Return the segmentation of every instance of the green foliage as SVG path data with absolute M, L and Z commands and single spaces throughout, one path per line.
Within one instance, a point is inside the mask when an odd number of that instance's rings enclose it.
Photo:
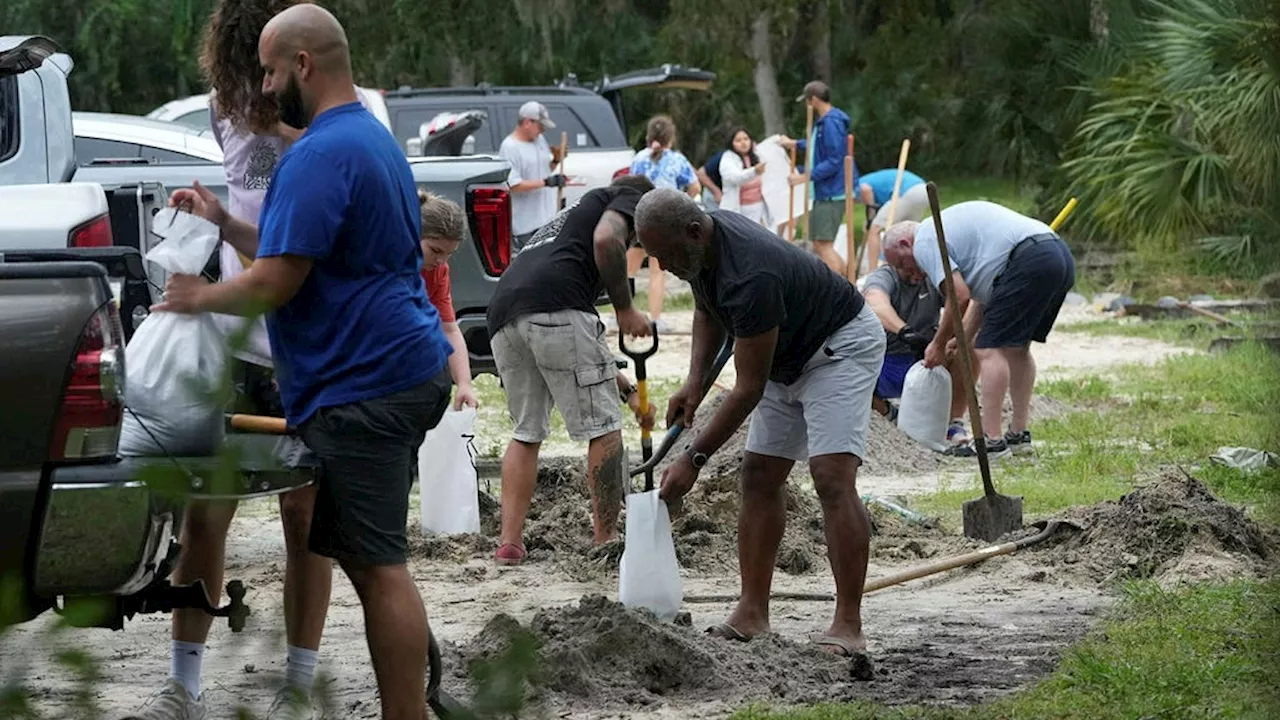
M 1256 274 L 1280 259 L 1280 148 L 1274 140 L 1280 133 L 1280 5 L 1272 0 L 1173 0 L 1147 3 L 1153 13 L 1139 21 L 1131 41 L 1124 46 L 1118 72 L 1085 92 L 1093 104 L 1067 147 L 1063 170 L 1073 192 L 1090 211 L 1078 228 L 1091 236 L 1115 236 L 1154 254 L 1173 251 L 1195 242 L 1217 266 L 1237 273 Z

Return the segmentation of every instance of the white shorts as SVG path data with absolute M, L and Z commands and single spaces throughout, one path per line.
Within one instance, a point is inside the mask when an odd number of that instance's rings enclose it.
M 864 305 L 855 318 L 831 335 L 806 364 L 799 378 L 788 386 L 769 380 L 763 396 L 751 416 L 746 448 L 748 452 L 800 461 L 822 455 L 848 453 L 863 459 L 866 449 L 872 397 L 884 358 L 886 336 L 880 321 L 869 306 Z

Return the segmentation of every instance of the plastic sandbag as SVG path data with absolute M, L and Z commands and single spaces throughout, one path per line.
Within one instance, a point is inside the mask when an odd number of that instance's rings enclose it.
M 933 450 L 940 452 L 947 449 L 946 433 L 948 428 L 952 386 L 950 375 L 944 367 L 925 368 L 923 361 L 918 361 L 909 370 L 905 378 L 898 412 L 897 425 L 908 436 Z
M 476 469 L 472 461 L 468 446 L 474 431 L 476 412 L 474 408 L 464 407 L 461 411 L 447 410 L 436 427 L 428 432 L 418 454 L 419 487 L 421 503 L 420 527 L 423 533 L 455 534 L 480 532 L 479 504 Z
M 223 410 L 215 398 L 226 365 L 226 341 L 212 315 L 154 312 L 143 320 L 125 348 L 126 362 L 125 410 L 118 452 L 126 456 L 165 455 L 212 455 L 217 451 L 224 437 Z M 153 217 L 153 232 L 163 240 L 144 257 L 170 273 L 199 274 L 219 242 L 219 228 L 204 219 L 173 208 L 164 208 Z
M 681 582 L 667 505 L 658 496 L 659 491 L 655 489 L 647 492 L 629 494 L 626 499 L 625 548 L 620 562 L 619 575 L 619 601 L 625 606 L 647 608 L 663 621 L 672 621 L 677 614 L 683 599 Z

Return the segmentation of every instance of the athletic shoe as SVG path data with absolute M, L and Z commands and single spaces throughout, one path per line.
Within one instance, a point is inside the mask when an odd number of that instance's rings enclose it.
M 948 443 L 952 448 L 971 444 L 972 438 L 962 419 L 953 419 L 948 428 L 946 436 Z
M 265 720 L 314 720 L 316 714 L 309 695 L 299 688 L 287 685 L 278 691 L 268 712 Z
M 127 716 L 122 720 L 205 720 L 207 711 L 200 701 L 189 694 L 184 685 L 175 679 L 169 678 L 160 690 L 151 697 L 136 714 Z
M 500 564 L 505 565 L 519 565 L 527 555 L 527 553 L 523 546 L 510 543 L 501 545 L 496 551 L 495 554 L 496 561 Z
M 988 459 L 994 459 L 1008 454 L 1010 450 L 1004 438 L 996 439 L 987 438 L 986 443 L 986 452 Z M 947 453 L 959 457 L 978 457 L 978 452 L 975 443 L 971 443 L 952 447 Z
M 1029 430 L 1025 430 L 1020 433 L 1007 432 L 1004 436 L 1004 441 L 1016 455 L 1029 452 L 1033 450 L 1031 434 Z

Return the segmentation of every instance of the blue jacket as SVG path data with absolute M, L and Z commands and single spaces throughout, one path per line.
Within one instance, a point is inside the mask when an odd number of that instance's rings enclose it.
M 815 123 L 815 149 L 810 178 L 814 185 L 814 199 L 818 201 L 842 198 L 844 193 L 843 161 L 847 148 L 847 136 L 850 131 L 850 119 L 845 112 L 834 106 Z M 801 153 L 807 152 L 807 138 L 797 141 L 797 150 Z M 858 186 L 859 176 L 855 161 L 852 180 L 854 188 Z

